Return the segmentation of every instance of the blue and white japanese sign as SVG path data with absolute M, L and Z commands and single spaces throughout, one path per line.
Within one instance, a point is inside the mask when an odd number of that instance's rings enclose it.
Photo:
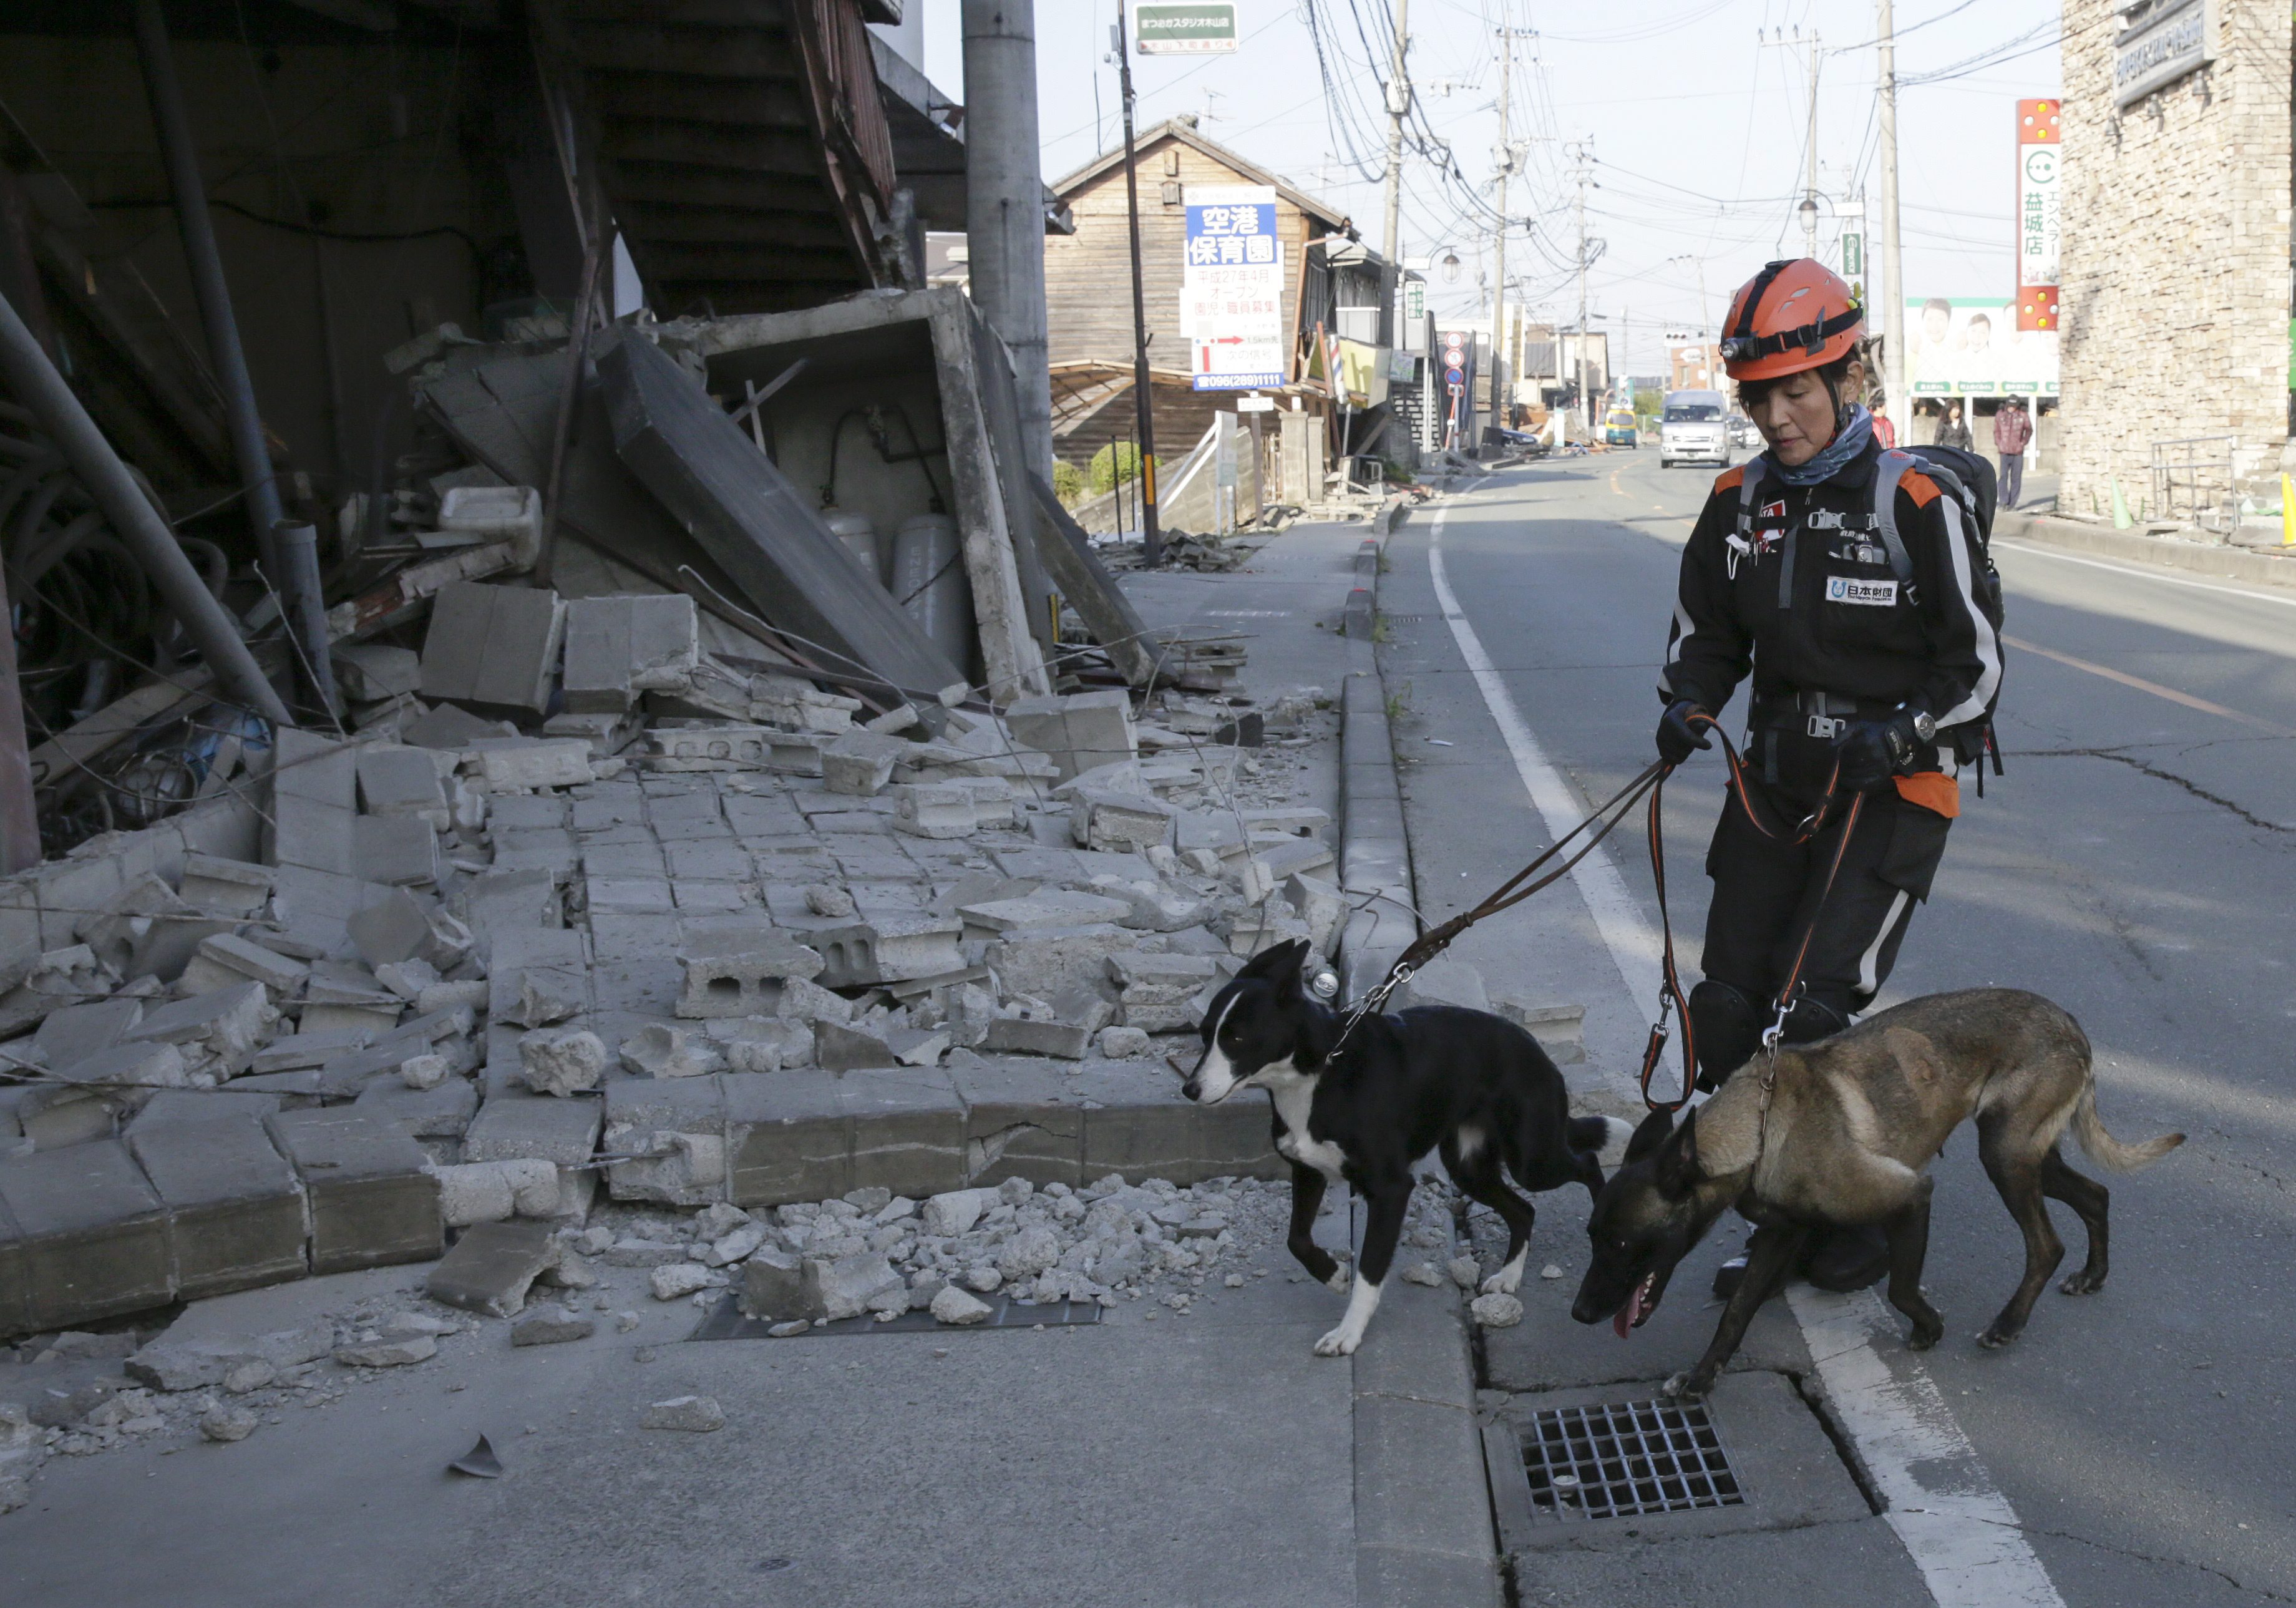
M 1283 385 L 1287 377 L 1283 304 L 1283 254 L 1275 231 L 1276 206 L 1273 186 L 1190 186 L 1186 195 L 1186 234 L 1181 312 L 1183 332 L 1189 341 L 1193 388 L 1200 390 L 1267 389 Z

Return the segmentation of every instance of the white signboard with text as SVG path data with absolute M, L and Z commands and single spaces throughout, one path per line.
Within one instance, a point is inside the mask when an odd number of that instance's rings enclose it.
M 1188 340 L 1193 388 L 1201 391 L 1278 388 L 1286 381 L 1287 356 L 1283 309 L 1283 249 L 1275 232 L 1275 193 L 1272 186 L 1190 186 L 1185 196 L 1186 228 L 1181 309 L 1182 329 Z

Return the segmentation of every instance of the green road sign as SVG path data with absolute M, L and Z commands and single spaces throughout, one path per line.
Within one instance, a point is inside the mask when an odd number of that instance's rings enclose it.
M 1139 55 L 1234 53 L 1238 45 L 1237 8 L 1233 0 L 1201 0 L 1187 4 L 1157 4 L 1143 2 L 1134 10 L 1134 36 Z
M 1864 241 L 1861 234 L 1845 232 L 1841 238 L 1842 270 L 1846 276 L 1855 277 L 1862 275 L 1864 269 Z

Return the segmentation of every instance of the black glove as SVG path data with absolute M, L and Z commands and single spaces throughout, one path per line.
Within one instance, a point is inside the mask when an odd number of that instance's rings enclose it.
M 1912 712 L 1901 710 L 1886 720 L 1852 721 L 1836 741 L 1841 787 L 1847 792 L 1862 792 L 1880 787 L 1895 775 L 1909 774 L 1921 744 Z
M 1669 766 L 1679 766 L 1686 760 L 1693 751 L 1710 749 L 1711 740 L 1703 726 L 1692 725 L 1691 716 L 1704 716 L 1707 711 L 1694 701 L 1681 699 L 1669 706 L 1663 715 L 1655 733 L 1655 745 L 1661 760 Z

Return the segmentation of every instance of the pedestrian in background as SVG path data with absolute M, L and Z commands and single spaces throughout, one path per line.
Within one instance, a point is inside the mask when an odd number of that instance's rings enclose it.
M 2022 397 L 2013 395 L 2008 398 L 1996 414 L 1993 428 L 1994 442 L 2000 459 L 1998 506 L 2006 509 L 2014 508 L 2020 501 L 2023 457 L 2032 434 L 2032 424 Z
M 1967 450 L 1972 449 L 1973 444 L 1972 434 L 1963 416 L 1962 404 L 1956 401 L 1948 404 L 1948 411 L 1933 443 L 1938 446 Z
M 1897 433 L 1893 423 L 1889 417 L 1887 405 L 1882 403 L 1873 410 L 1872 423 L 1874 437 L 1886 451 L 1897 447 Z

